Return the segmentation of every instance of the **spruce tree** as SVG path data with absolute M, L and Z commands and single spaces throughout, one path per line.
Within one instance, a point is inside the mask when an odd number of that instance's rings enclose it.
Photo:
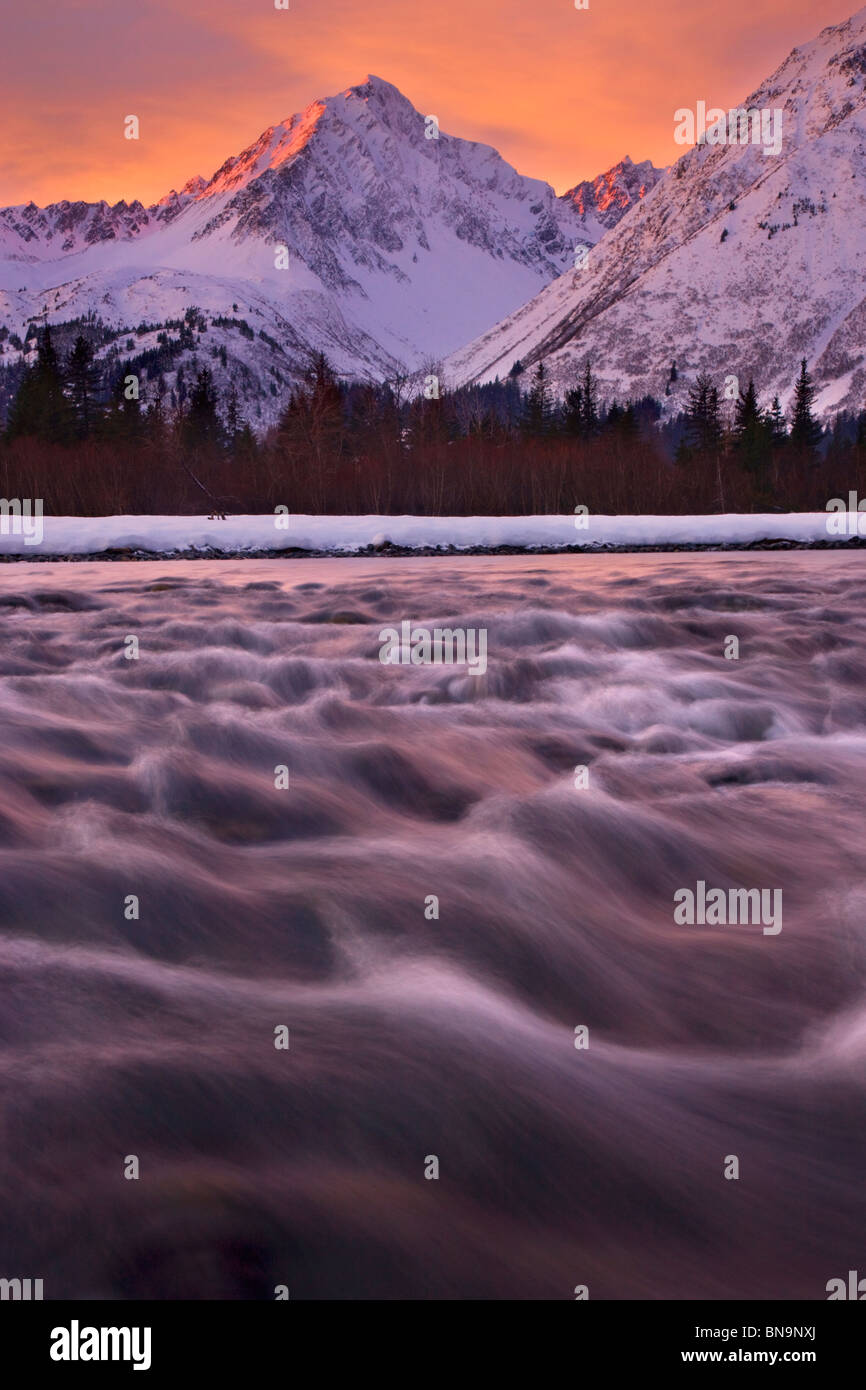
M 531 437 L 541 437 L 549 432 L 551 420 L 551 411 L 549 390 L 546 370 L 544 361 L 540 359 L 533 375 L 532 385 L 525 399 L 524 414 L 522 424 L 524 433 Z
M 749 471 L 755 474 L 760 473 L 768 462 L 769 446 L 769 431 L 758 406 L 757 398 L 754 382 L 750 379 L 745 393 L 736 400 L 733 433 L 735 448 L 742 464 Z
M 589 438 L 597 433 L 599 424 L 597 398 L 597 383 L 592 374 L 589 360 L 586 361 L 582 385 L 582 418 L 583 434 L 585 438 Z
M 689 390 L 685 436 L 689 448 L 702 454 L 709 455 L 717 451 L 720 445 L 722 432 L 717 388 L 713 385 L 712 380 L 706 373 L 700 373 L 695 383 Z
M 145 421 L 142 413 L 140 394 L 140 379 L 138 373 L 133 371 L 131 363 L 125 362 L 114 368 L 109 407 L 104 416 L 102 428 L 107 436 L 125 445 L 134 443 L 142 439 L 145 433 Z M 135 377 L 135 382 L 130 381 L 129 377 Z
M 157 378 L 153 391 L 146 417 L 146 433 L 151 442 L 160 447 L 165 443 L 167 427 L 165 403 L 166 385 L 164 377 L 161 373 Z
M 563 428 L 566 434 L 573 437 L 579 437 L 583 431 L 583 416 L 582 393 L 580 385 L 565 392 L 563 407 Z
M 218 413 L 218 399 L 211 371 L 207 368 L 202 368 L 197 375 L 195 383 L 189 395 L 189 404 L 184 423 L 183 434 L 185 443 L 194 449 L 210 446 L 219 446 L 223 440 L 223 430 Z
M 76 436 L 81 439 L 87 439 L 93 431 L 98 415 L 96 399 L 99 388 L 99 372 L 95 364 L 93 345 L 82 335 L 78 335 L 66 363 L 66 374 Z
M 821 439 L 821 429 L 812 414 L 812 404 L 815 392 L 811 377 L 807 369 L 807 362 L 805 358 L 801 362 L 801 369 L 795 388 L 794 403 L 790 435 L 790 443 L 797 452 L 806 456 L 813 456 Z
M 849 455 L 851 447 L 849 439 L 850 418 L 846 412 L 842 411 L 835 418 L 830 433 L 829 443 L 826 453 L 827 462 L 835 468 L 843 467 Z
M 232 445 L 240 427 L 240 421 L 238 399 L 236 387 L 232 385 L 229 395 L 226 408 L 226 427 L 229 444 Z
M 774 448 L 779 447 L 787 441 L 787 429 L 784 415 L 781 406 L 779 396 L 775 395 L 773 399 L 768 418 L 768 424 L 771 446 Z
M 37 337 L 37 358 L 35 364 L 27 370 L 10 410 L 7 431 L 9 439 L 24 436 L 38 438 L 49 442 L 64 443 L 69 441 L 73 428 L 72 412 L 63 388 L 63 379 L 49 326 L 47 322 Z
M 258 451 L 258 441 L 248 422 L 244 420 L 234 437 L 232 447 L 232 453 L 235 460 L 242 463 L 251 462 L 255 459 Z

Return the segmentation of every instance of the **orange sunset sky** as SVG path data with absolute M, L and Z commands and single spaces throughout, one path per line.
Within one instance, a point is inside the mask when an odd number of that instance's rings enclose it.
M 290 0 L 290 10 L 276 10 L 271 0 L 62 0 L 54 7 L 3 0 L 0 53 L 0 204 L 100 198 L 153 201 L 196 174 L 209 175 L 263 131 L 318 98 L 343 90 L 371 72 L 396 84 L 421 112 L 437 114 L 443 131 L 493 144 L 522 173 L 546 179 L 559 191 L 602 171 L 625 155 L 666 165 L 683 152 L 673 141 L 673 111 L 701 99 L 724 108 L 743 99 L 792 49 L 858 8 L 848 1 L 815 5 L 805 0 L 729 0 L 717 6 L 670 0 L 589 0 L 589 9 L 577 11 L 572 0 L 313 0 Z M 132 113 L 141 119 L 140 141 L 123 139 L 123 118 Z

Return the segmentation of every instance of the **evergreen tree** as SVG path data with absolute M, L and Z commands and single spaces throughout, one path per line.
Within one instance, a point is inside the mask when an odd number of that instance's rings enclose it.
M 252 461 L 258 451 L 256 438 L 248 422 L 241 416 L 236 386 L 232 385 L 226 407 L 226 442 L 231 455 L 235 462 L 242 465 Z
M 722 434 L 718 392 L 711 379 L 706 373 L 700 373 L 695 383 L 689 390 L 685 424 L 685 438 L 689 448 L 702 454 L 711 454 L 718 451 Z
M 760 473 L 769 461 L 769 432 L 758 405 L 754 381 L 750 379 L 745 393 L 736 400 L 733 433 L 735 449 L 744 467 L 752 473 Z
M 539 360 L 533 376 L 532 385 L 525 398 L 524 414 L 522 424 L 523 433 L 531 437 L 539 437 L 550 433 L 551 417 L 550 395 L 545 365 L 543 360 Z
M 34 437 L 50 442 L 65 443 L 71 438 L 73 427 L 72 413 L 63 388 L 63 379 L 49 326 L 47 322 L 37 337 L 37 360 L 24 375 L 10 411 L 7 432 L 9 439 L 24 436 Z
M 211 371 L 207 368 L 203 368 L 198 371 L 195 383 L 189 395 L 189 404 L 184 422 L 183 430 L 184 442 L 193 449 L 210 446 L 215 447 L 222 444 L 224 434 L 218 411 L 218 399 Z
M 159 447 L 165 443 L 167 427 L 165 402 L 166 384 L 163 375 L 159 374 L 154 387 L 146 418 L 146 433 L 151 442 Z
M 240 420 L 237 390 L 233 383 L 230 391 L 226 408 L 226 427 L 229 444 L 232 445 L 240 428 Z
M 96 400 L 99 388 L 99 372 L 95 364 L 93 345 L 82 335 L 78 335 L 67 360 L 66 375 L 74 422 L 75 433 L 78 438 L 88 438 L 93 431 L 98 414 Z
M 805 358 L 801 360 L 801 370 L 796 384 L 790 436 L 790 442 L 793 448 L 805 456 L 813 455 L 821 438 L 821 429 L 812 414 L 812 404 L 815 392 L 811 377 L 807 369 L 807 362 Z
M 580 385 L 566 391 L 563 404 L 563 428 L 566 434 L 573 437 L 581 437 L 583 430 L 583 399 Z
M 141 440 L 145 433 L 145 423 L 141 407 L 138 372 L 133 372 L 130 362 L 118 364 L 112 374 L 111 397 L 108 410 L 104 417 L 102 429 L 108 437 L 124 444 L 130 444 Z
M 847 412 L 843 411 L 836 416 L 831 429 L 829 443 L 826 453 L 827 462 L 835 467 L 844 466 L 849 456 L 850 448 L 850 429 L 852 422 Z
M 586 361 L 582 384 L 582 430 L 584 438 L 591 438 L 598 430 L 597 383 L 592 374 L 589 360 Z
M 768 418 L 768 424 L 771 446 L 774 448 L 779 447 L 787 441 L 787 429 L 778 394 L 773 399 Z
M 255 435 L 248 422 L 244 420 L 235 434 L 232 443 L 232 454 L 234 459 L 241 464 L 252 462 L 258 453 L 258 442 Z

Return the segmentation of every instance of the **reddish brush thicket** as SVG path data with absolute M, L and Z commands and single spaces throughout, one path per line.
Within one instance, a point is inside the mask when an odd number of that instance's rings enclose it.
M 217 448 L 184 449 L 179 443 L 84 441 L 63 446 L 25 437 L 0 449 L 0 491 L 5 498 L 42 498 L 47 515 L 200 514 L 219 508 L 236 513 L 271 511 L 280 504 L 297 513 L 480 515 L 567 513 L 584 504 L 594 513 L 653 513 L 678 514 L 760 510 L 823 510 L 828 498 L 866 490 L 866 454 L 855 446 L 801 466 L 787 448 L 777 452 L 760 476 L 740 465 L 733 450 L 713 458 L 694 457 L 687 462 L 671 462 L 653 437 L 624 440 L 606 434 L 593 440 L 533 439 L 496 440 L 472 438 L 409 447 L 384 440 L 378 449 L 349 457 L 340 454 L 311 456 L 305 451 L 271 439 L 239 456 Z

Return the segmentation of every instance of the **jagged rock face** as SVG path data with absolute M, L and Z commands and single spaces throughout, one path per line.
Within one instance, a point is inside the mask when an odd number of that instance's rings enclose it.
M 556 273 L 570 260 L 581 219 L 559 201 L 546 184 L 521 177 L 492 149 L 441 134 L 438 140 L 425 138 L 425 120 L 395 88 L 377 78 L 369 81 L 270 130 L 238 158 L 228 161 L 201 193 L 203 197 L 233 194 L 199 235 L 231 222 L 233 236 L 268 235 L 287 238 L 290 249 L 303 250 L 303 232 L 310 231 L 318 241 L 340 247 L 350 265 L 406 274 L 398 259 L 404 253 L 430 252 L 433 229 L 496 257 L 533 269 L 542 278 Z
M 324 349 L 344 375 L 383 378 L 431 364 L 525 301 L 573 263 L 576 245 L 593 245 L 632 198 L 645 168 L 625 161 L 601 181 L 615 191 L 608 200 L 557 196 L 547 183 L 519 175 L 493 148 L 442 133 L 433 140 L 430 121 L 390 84 L 374 77 L 267 130 L 247 150 L 228 159 L 210 179 L 196 177 L 152 206 L 69 203 L 0 209 L 0 323 L 23 338 L 27 319 L 46 313 L 55 323 L 93 313 L 123 330 L 180 319 L 193 304 L 212 317 L 236 316 L 249 322 L 256 341 L 207 328 L 201 347 L 225 348 L 235 365 L 213 369 L 258 403 L 256 425 L 266 423 L 276 409 L 271 383 L 276 364 L 258 336 L 264 333 L 285 348 L 282 375 L 292 379 L 311 350 Z M 145 332 L 134 342 L 138 351 L 154 344 Z
M 765 156 L 761 145 L 695 144 L 590 252 L 585 269 L 561 276 L 531 301 L 451 357 L 445 372 L 454 383 L 503 377 L 518 358 L 526 366 L 544 357 L 557 389 L 564 390 L 589 358 L 608 399 L 664 394 L 674 360 L 679 378 L 667 402 L 677 410 L 697 372 L 708 371 L 722 388 L 726 376 L 753 377 L 764 404 L 777 392 L 786 405 L 801 358 L 806 356 L 818 386 L 817 409 L 824 414 L 864 407 L 866 390 L 866 9 L 844 23 L 824 30 L 813 42 L 795 50 L 742 106 L 783 111 L 781 153 Z
M 23 261 L 48 255 L 58 257 L 110 240 L 136 237 L 150 222 L 149 214 L 138 200 L 128 205 L 124 200 L 111 207 L 104 201 L 95 204 L 64 201 L 40 209 L 32 202 L 24 206 L 0 209 L 0 246 L 6 256 Z
M 562 195 L 563 199 L 569 200 L 582 218 L 595 220 L 602 232 L 612 229 L 632 206 L 650 193 L 665 171 L 657 168 L 648 160 L 635 164 L 627 155 L 623 160 L 593 180 L 583 181 Z

